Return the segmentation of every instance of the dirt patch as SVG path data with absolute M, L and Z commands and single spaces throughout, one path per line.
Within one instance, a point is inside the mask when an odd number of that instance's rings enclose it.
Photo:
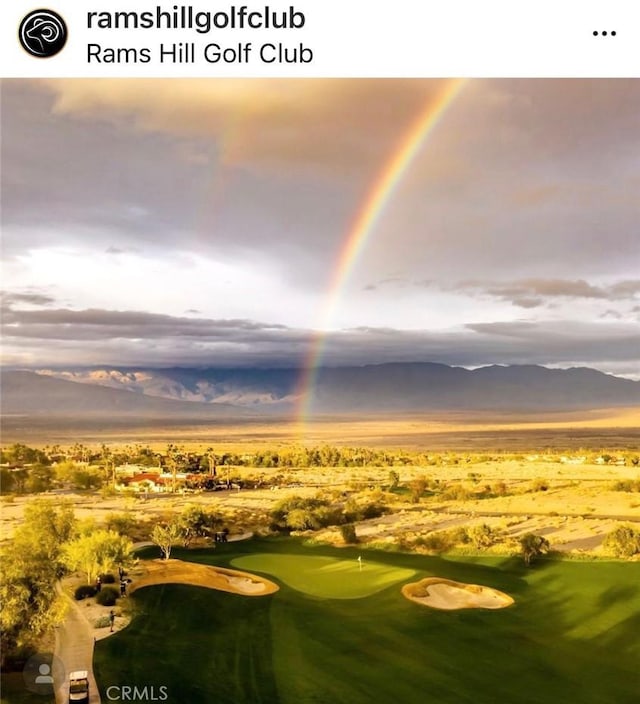
M 132 575 L 133 581 L 128 590 L 129 593 L 146 586 L 162 584 L 185 584 L 204 587 L 247 596 L 264 596 L 278 591 L 279 587 L 274 583 L 259 576 L 239 571 L 187 562 L 175 559 L 164 560 L 157 559 L 140 563 L 141 570 L 139 575 Z
M 462 583 L 438 577 L 429 577 L 414 583 L 407 584 L 402 587 L 402 593 L 407 599 L 429 607 L 444 610 L 453 610 L 471 608 L 496 609 L 504 608 L 514 603 L 513 598 L 498 590 L 488 587 L 479 585 Z

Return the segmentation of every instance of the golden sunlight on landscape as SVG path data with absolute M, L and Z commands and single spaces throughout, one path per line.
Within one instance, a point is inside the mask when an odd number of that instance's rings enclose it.
M 638 242 L 638 162 L 639 79 L 443 79 L 8 80 L 2 81 L 2 317 L 0 492 L 0 633 L 3 703 L 74 702 L 165 701 L 169 704 L 462 704 L 638 704 L 640 597 L 640 410 Z M 116 12 L 129 23 L 137 13 Z
M 205 474 L 184 474 L 193 458 L 213 456 L 211 446 L 192 443 L 177 445 L 153 443 L 143 447 L 153 461 L 148 467 L 125 461 L 144 446 L 115 443 L 67 447 L 70 456 L 84 446 L 85 457 L 96 457 L 86 470 L 97 484 L 104 482 L 102 490 L 78 492 L 69 481 L 74 472 L 53 469 L 52 475 L 66 478 L 62 488 L 41 496 L 72 504 L 78 517 L 108 524 L 113 516 L 125 516 L 139 525 L 133 533 L 141 539 L 148 537 L 152 524 L 168 520 L 193 505 L 215 512 L 237 532 L 268 533 L 274 507 L 293 496 L 318 497 L 337 506 L 350 502 L 381 507 L 373 516 L 363 513 L 355 524 L 359 541 L 373 546 L 396 547 L 432 552 L 477 548 L 494 555 L 512 552 L 519 536 L 532 531 L 548 538 L 554 551 L 601 553 L 604 537 L 617 526 L 640 522 L 640 482 L 638 452 L 588 449 L 496 452 L 488 450 L 466 451 L 368 450 L 356 443 L 339 450 L 326 443 L 305 449 L 283 441 L 271 445 L 265 440 L 232 442 L 230 436 L 225 443 L 215 443 L 218 491 L 203 491 L 206 467 L 199 470 Z M 1 523 L 2 537 L 5 541 L 21 521 L 24 507 L 33 499 L 30 495 L 5 495 Z M 174 492 L 159 484 L 158 473 L 169 471 L 167 448 L 180 455 L 183 468 Z M 339 545 L 343 542 L 339 526 L 313 526 L 313 539 Z M 117 492 L 110 487 L 111 458 L 121 457 L 122 469 L 116 468 Z M 473 542 L 463 533 L 488 529 L 488 535 Z M 366 424 L 366 432 L 374 434 L 376 423 Z M 138 483 L 130 484 L 132 471 Z M 309 460 L 318 466 L 304 466 Z

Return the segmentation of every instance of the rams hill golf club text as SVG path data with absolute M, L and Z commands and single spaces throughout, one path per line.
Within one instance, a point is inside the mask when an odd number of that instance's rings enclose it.
M 305 14 L 292 6 L 282 9 L 273 9 L 268 5 L 258 8 L 234 5 L 223 10 L 207 11 L 196 10 L 193 6 L 174 5 L 169 8 L 158 6 L 154 10 L 140 11 L 87 11 L 87 27 L 91 30 L 114 30 L 120 32 L 130 30 L 172 30 L 193 31 L 200 35 L 211 34 L 218 30 L 295 30 L 303 28 L 306 22 Z M 130 63 L 193 64 L 203 61 L 211 64 L 222 63 L 248 64 L 255 60 L 264 63 L 310 63 L 313 59 L 313 50 L 301 42 L 290 42 L 270 41 L 262 43 L 253 41 L 241 41 L 223 44 L 215 42 L 178 41 L 174 42 L 162 42 L 155 46 L 110 46 L 92 42 L 87 45 L 87 63 Z

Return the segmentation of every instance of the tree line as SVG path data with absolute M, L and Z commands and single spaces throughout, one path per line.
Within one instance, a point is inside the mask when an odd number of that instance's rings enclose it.
M 168 443 L 164 451 L 157 451 L 147 445 L 133 444 L 110 446 L 104 443 L 91 447 L 78 442 L 70 446 L 46 445 L 42 449 L 30 447 L 21 443 L 15 443 L 7 447 L 0 448 L 0 463 L 19 465 L 49 465 L 56 462 L 69 461 L 91 464 L 133 464 L 150 467 L 162 467 L 172 460 L 195 470 L 210 469 L 212 465 L 266 467 L 361 466 L 445 465 L 476 464 L 497 461 L 552 461 L 561 459 L 581 458 L 588 464 L 597 462 L 607 464 L 622 462 L 627 466 L 640 466 L 640 453 L 627 450 L 609 450 L 577 449 L 548 451 L 531 455 L 521 452 L 479 452 L 390 450 L 381 448 L 338 446 L 327 444 L 312 447 L 294 446 L 245 452 L 218 450 L 210 446 L 204 450 L 194 451 L 173 443 Z
M 16 529 L 12 538 L 0 551 L 3 568 L 0 578 L 0 633 L 3 659 L 21 652 L 28 652 L 46 632 L 60 621 L 64 612 L 64 603 L 59 597 L 56 585 L 59 579 L 69 571 L 82 570 L 90 582 L 116 565 L 128 565 L 132 558 L 132 542 L 115 531 L 99 528 L 91 521 L 78 521 L 71 506 L 37 499 L 25 506 L 23 521 Z
M 82 572 L 87 585 L 94 585 L 99 576 L 107 574 L 115 568 L 126 569 L 133 563 L 133 541 L 117 529 L 129 527 L 113 521 L 99 527 L 92 519 L 78 521 L 70 504 L 37 499 L 25 505 L 23 519 L 10 540 L 0 550 L 0 559 L 3 567 L 0 577 L 0 643 L 3 659 L 28 652 L 35 647 L 44 634 L 62 620 L 64 613 L 64 601 L 60 598 L 56 584 L 63 576 L 71 572 Z M 173 544 L 179 542 L 188 547 L 192 541 L 200 537 L 213 538 L 218 531 L 226 537 L 227 531 L 220 516 L 201 507 L 191 505 L 169 521 L 155 525 L 152 532 L 152 539 L 161 549 L 164 557 L 168 558 Z

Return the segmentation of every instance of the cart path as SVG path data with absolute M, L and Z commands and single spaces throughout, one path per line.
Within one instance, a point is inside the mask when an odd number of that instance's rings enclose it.
M 56 629 L 55 648 L 55 656 L 61 660 L 65 670 L 65 679 L 63 683 L 59 683 L 55 692 L 56 704 L 68 704 L 68 677 L 70 672 L 77 670 L 87 670 L 89 679 L 90 699 L 90 704 L 100 704 L 101 700 L 93 670 L 94 637 L 91 627 L 80 610 L 80 606 L 64 592 L 58 582 L 57 589 L 59 594 L 67 601 L 68 609 L 64 622 Z

